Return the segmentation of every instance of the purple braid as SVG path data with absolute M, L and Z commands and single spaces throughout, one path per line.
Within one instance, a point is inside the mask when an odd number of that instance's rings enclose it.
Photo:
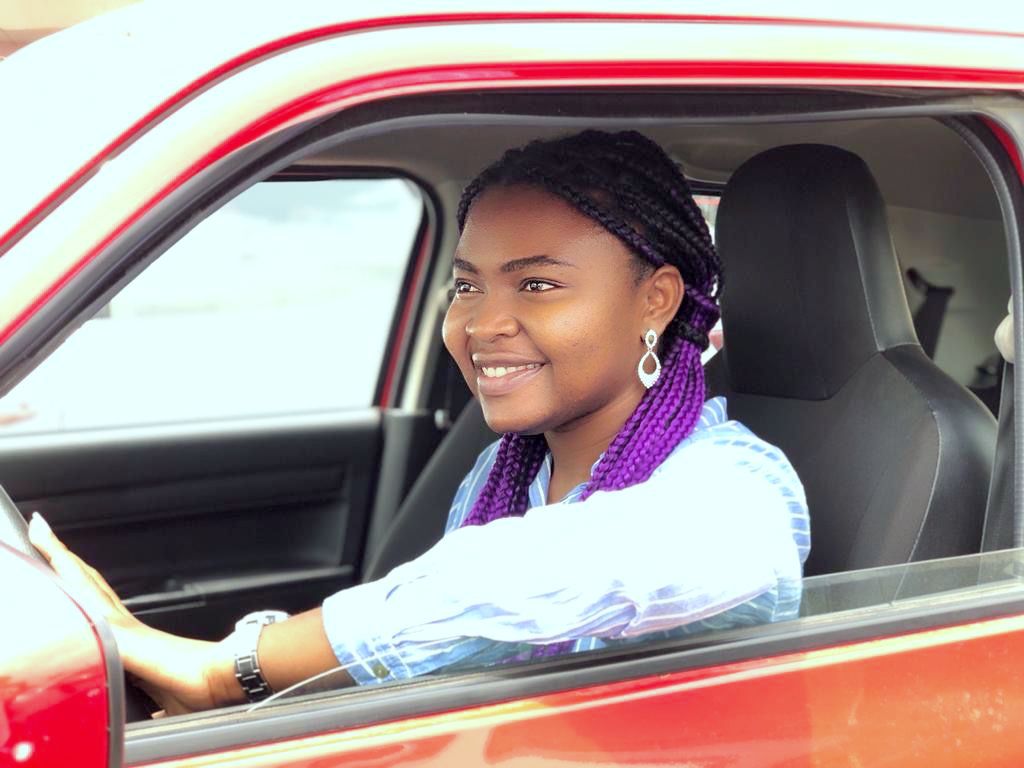
M 685 299 L 661 338 L 662 373 L 609 445 L 581 496 L 585 499 L 597 491 L 622 489 L 645 481 L 697 424 L 705 397 L 705 380 L 700 358 L 710 330 L 719 317 L 717 299 L 722 285 L 721 267 L 709 230 L 681 171 L 658 145 L 635 131 L 613 133 L 586 131 L 569 137 L 535 142 L 509 152 L 479 175 L 465 190 L 457 212 L 460 231 L 474 200 L 489 186 L 532 185 L 557 195 L 616 236 L 630 249 L 639 266 L 639 277 L 666 263 L 678 268 L 686 286 Z M 528 490 L 545 458 L 547 447 L 543 436 L 504 434 L 488 477 L 463 525 L 480 525 L 502 517 L 524 515 L 528 506 Z M 566 644 L 549 645 L 541 654 L 562 650 Z
M 545 458 L 547 446 L 542 435 L 528 436 L 506 432 L 501 438 L 493 466 L 503 466 L 503 472 L 491 471 L 467 519 L 463 524 L 483 524 L 495 519 L 511 515 L 520 516 L 526 512 L 528 505 L 528 490 Z

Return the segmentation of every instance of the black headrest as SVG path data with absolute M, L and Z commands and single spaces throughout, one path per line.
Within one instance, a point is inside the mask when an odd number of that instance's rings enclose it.
M 736 392 L 812 400 L 829 399 L 871 355 L 894 346 L 917 343 L 880 192 L 866 164 L 853 153 L 827 145 L 792 145 L 769 150 L 750 159 L 737 170 L 724 189 L 716 221 L 716 239 L 725 274 L 722 307 L 724 336 L 731 388 Z

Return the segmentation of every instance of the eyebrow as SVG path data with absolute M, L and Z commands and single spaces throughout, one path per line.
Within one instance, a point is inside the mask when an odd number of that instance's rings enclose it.
M 545 255 L 536 255 L 505 262 L 499 270 L 504 274 L 512 273 L 536 266 L 565 266 L 575 268 L 576 265 Z M 459 269 L 474 274 L 479 274 L 479 269 L 472 263 L 460 258 L 454 258 L 453 269 Z

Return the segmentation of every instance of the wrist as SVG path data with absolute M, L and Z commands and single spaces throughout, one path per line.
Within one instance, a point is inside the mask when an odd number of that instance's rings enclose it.
M 288 614 L 280 611 L 258 611 L 246 615 L 236 623 L 235 630 L 227 640 L 234 651 L 234 676 L 247 701 L 252 702 L 262 701 L 273 694 L 273 690 L 264 673 L 260 662 L 258 650 L 264 629 L 269 626 L 288 618 Z
M 219 707 L 245 703 L 247 698 L 235 674 L 235 650 L 230 642 L 226 640 L 212 645 L 206 662 L 204 666 L 204 677 L 215 707 Z

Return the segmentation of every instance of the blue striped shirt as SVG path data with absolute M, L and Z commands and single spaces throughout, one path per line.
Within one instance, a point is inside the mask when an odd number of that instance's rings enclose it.
M 794 618 L 800 607 L 802 567 L 810 548 L 809 520 L 802 485 L 784 454 L 727 416 L 723 397 L 706 402 L 697 427 L 643 483 L 620 491 L 595 493 L 581 503 L 582 483 L 555 504 L 545 503 L 551 475 L 550 454 L 529 489 L 530 507 L 524 517 L 504 518 L 482 526 L 461 527 L 486 479 L 497 450 L 497 442 L 484 450 L 456 493 L 444 537 L 432 549 L 379 580 L 346 589 L 328 598 L 323 605 L 324 629 L 338 659 L 358 684 L 404 679 L 440 670 L 458 670 L 498 663 L 521 655 L 537 644 L 573 641 L 573 652 Z

